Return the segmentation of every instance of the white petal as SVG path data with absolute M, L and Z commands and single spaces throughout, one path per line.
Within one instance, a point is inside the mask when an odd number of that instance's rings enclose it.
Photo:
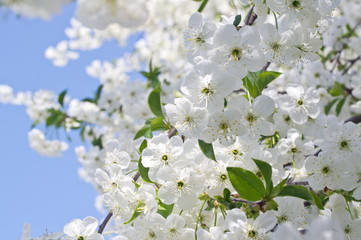
M 265 118 L 269 117 L 274 111 L 275 109 L 275 105 L 273 100 L 269 97 L 265 95 L 260 95 L 262 96 L 259 96 L 254 100 L 252 104 L 252 108 L 255 114 L 256 115 L 261 116 Z

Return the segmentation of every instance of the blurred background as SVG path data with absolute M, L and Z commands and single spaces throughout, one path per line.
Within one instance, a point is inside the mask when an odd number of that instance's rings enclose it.
M 0 103 L 0 160 L 1 164 L 0 183 L 0 215 L 0 238 L 5 240 L 20 239 L 24 222 L 31 225 L 31 236 L 36 237 L 46 232 L 61 232 L 64 225 L 73 219 L 93 216 L 101 221 L 105 216 L 97 211 L 95 207 L 95 201 L 96 193 L 93 186 L 81 180 L 77 172 L 80 167 L 73 148 L 82 144 L 77 133 L 70 134 L 72 140 L 69 144 L 69 149 L 62 157 L 50 158 L 41 156 L 29 147 L 27 134 L 33 122 L 27 117 L 25 106 L 4 105 Z M 88 52 L 81 52 L 78 60 L 69 62 L 67 66 L 63 68 L 54 67 L 50 61 L 45 59 L 44 52 L 50 45 L 55 45 L 62 40 L 67 39 L 63 29 L 70 26 L 70 18 L 74 16 L 75 4 L 66 4 L 61 13 L 55 16 L 49 21 L 30 19 L 17 16 L 8 10 L 0 8 L 0 83 L 11 86 L 15 93 L 19 91 L 36 91 L 40 89 L 53 90 L 57 95 L 66 88 L 70 97 L 81 98 L 93 96 L 99 84 L 99 80 L 89 77 L 84 68 L 96 59 L 109 61 L 124 54 L 130 48 L 120 48 L 115 41 L 106 42 L 100 49 Z M 64 134 L 59 135 L 65 139 Z

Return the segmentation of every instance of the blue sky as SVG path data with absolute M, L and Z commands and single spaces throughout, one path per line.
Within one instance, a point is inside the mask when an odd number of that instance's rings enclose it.
M 64 225 L 75 218 L 83 218 L 87 216 L 93 216 L 101 220 L 104 216 L 98 213 L 94 206 L 96 193 L 92 186 L 82 181 L 76 172 L 80 166 L 73 149 L 81 144 L 75 134 L 71 135 L 73 140 L 69 145 L 69 149 L 63 157 L 51 158 L 43 157 L 30 148 L 28 143 L 27 134 L 32 123 L 26 114 L 25 107 L 0 104 L 0 158 L 1 164 L 0 185 L 1 192 L 0 203 L 0 227 L 1 239 L 17 239 L 21 234 L 23 224 L 27 222 L 31 225 L 31 236 L 35 237 L 41 235 L 47 230 L 51 232 L 62 231 Z M 60 68 L 54 67 L 51 62 L 45 59 L 44 52 L 48 46 L 53 45 L 66 38 L 63 30 L 69 26 L 70 19 L 74 14 L 74 4 L 70 4 L 64 8 L 62 13 L 53 17 L 51 21 L 44 21 L 17 17 L 9 11 L 0 8 L 0 27 L 1 31 L 0 44 L 0 84 L 10 85 L 16 91 L 35 91 L 41 89 L 48 89 L 58 93 L 67 88 L 70 96 L 80 98 L 92 96 L 99 84 L 97 79 L 93 79 L 86 75 L 85 68 L 91 61 L 96 59 L 109 61 L 122 55 L 127 48 L 120 49 L 114 41 L 106 43 L 101 49 L 89 52 L 81 52 L 78 60 L 70 62 L 66 68 Z

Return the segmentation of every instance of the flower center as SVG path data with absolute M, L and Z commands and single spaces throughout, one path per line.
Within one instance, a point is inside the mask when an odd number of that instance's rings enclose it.
M 284 121 L 288 122 L 288 121 L 292 120 L 291 119 L 289 115 L 285 115 L 284 117 Z
M 344 140 L 340 142 L 339 147 L 340 145 L 340 150 L 350 150 L 349 145 L 349 141 L 345 140 Z
M 248 230 L 248 235 L 251 239 L 252 238 L 256 237 L 256 233 L 257 234 L 255 230 L 250 230 L 249 232 Z
M 175 228 L 171 228 L 169 231 L 172 233 L 176 233 L 177 231 L 177 229 Z
M 208 95 L 213 93 L 214 92 L 210 89 L 206 87 L 200 92 L 207 95 Z
M 167 155 L 163 155 L 161 158 L 162 160 L 166 162 L 167 160 L 168 162 L 169 157 Z
M 231 55 L 232 56 L 234 60 L 240 60 L 241 58 L 241 50 L 237 48 L 233 49 L 232 48 Z
M 178 181 L 180 182 L 177 182 L 177 187 L 178 189 L 182 189 L 184 187 L 184 183 L 182 181 Z
M 292 154 L 293 153 L 297 153 L 297 151 L 298 151 L 296 147 L 295 147 L 291 149 Z
M 201 44 L 205 43 L 205 40 L 200 36 L 199 36 L 194 40 L 198 43 L 202 43 Z
M 228 180 L 227 179 L 227 175 L 226 174 L 222 174 L 220 177 L 222 181 Z
M 300 1 L 296 0 L 292 2 L 292 6 L 295 8 L 299 8 L 301 4 L 300 5 Z
M 255 121 L 256 121 L 258 117 L 251 113 L 248 113 L 246 117 L 246 121 L 248 121 L 251 126 Z
M 325 174 L 329 173 L 330 169 L 327 165 L 326 167 L 325 167 L 322 169 L 322 173 Z
M 272 50 L 277 51 L 280 49 L 281 46 L 282 45 L 277 42 L 273 42 L 270 47 L 271 47 Z
M 155 238 L 156 236 L 156 234 L 152 231 L 150 232 L 149 233 L 149 237 L 151 238 Z
M 289 218 L 285 215 L 281 215 L 280 217 L 277 217 L 279 223 L 286 222 L 288 219 Z
M 297 101 L 297 104 L 301 106 L 302 105 L 304 104 L 302 99 L 301 99 Z
M 229 127 L 227 123 L 223 122 L 221 122 L 219 126 L 220 129 L 224 131 L 226 131 Z

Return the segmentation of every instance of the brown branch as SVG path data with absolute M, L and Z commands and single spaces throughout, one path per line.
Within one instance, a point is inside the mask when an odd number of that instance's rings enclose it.
M 266 62 L 265 66 L 263 67 L 261 71 L 263 72 L 267 70 L 271 63 L 272 62 Z
M 110 211 L 104 220 L 99 227 L 98 233 L 102 234 L 107 224 L 111 218 L 113 214 L 112 211 Z
M 134 175 L 133 180 L 135 182 L 136 182 L 140 176 L 140 173 L 138 172 Z
M 361 115 L 356 115 L 358 116 L 354 116 L 346 120 L 345 123 L 349 122 L 353 122 L 353 123 L 357 124 L 361 122 Z
M 250 26 L 253 25 L 253 24 L 257 18 L 258 17 L 253 11 L 255 6 L 253 5 L 248 13 L 245 21 L 245 25 L 248 26 L 246 25 Z
M 168 134 L 168 138 L 171 138 L 178 132 L 176 128 L 173 127 Z
M 335 70 L 336 66 L 341 64 L 340 57 L 341 59 L 341 54 L 344 49 L 346 46 L 345 44 L 341 49 L 336 52 L 337 54 L 337 55 L 334 66 L 332 67 L 331 72 L 333 72 Z M 345 39 L 347 39 L 351 37 L 352 35 L 361 24 L 361 18 L 356 24 L 352 30 L 345 36 Z M 355 62 L 352 63 L 352 60 L 351 62 L 351 66 L 344 71 L 342 75 L 345 75 L 348 71 L 360 58 L 357 58 Z
M 361 60 L 361 56 L 358 56 L 357 58 L 347 61 L 351 64 L 343 71 L 342 75 L 348 74 L 347 73 L 353 66 L 357 61 Z
M 99 227 L 98 231 L 101 235 L 104 230 L 107 224 L 113 215 L 113 213 L 114 212 L 110 211 L 104 220 Z M 135 182 L 139 179 L 140 175 L 140 173 L 138 172 L 134 175 L 133 180 Z

